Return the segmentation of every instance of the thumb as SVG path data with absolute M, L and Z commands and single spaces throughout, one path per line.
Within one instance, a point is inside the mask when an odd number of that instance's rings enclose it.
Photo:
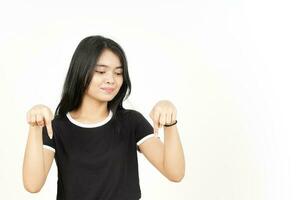
M 154 128 L 155 136 L 157 137 L 159 129 L 159 122 L 155 122 L 154 124 Z
M 50 138 L 51 140 L 53 137 L 53 132 L 51 120 L 49 121 L 47 121 L 46 124 L 47 131 Z

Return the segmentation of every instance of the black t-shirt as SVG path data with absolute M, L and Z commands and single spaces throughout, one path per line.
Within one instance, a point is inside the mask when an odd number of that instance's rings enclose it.
M 43 147 L 51 150 L 55 152 L 54 156 L 57 167 L 58 174 L 57 187 L 57 200 L 137 200 L 141 198 L 141 192 L 139 182 L 137 151 L 141 153 L 138 146 L 148 138 L 154 137 L 154 130 L 152 126 L 140 112 L 130 109 L 124 109 L 118 112 L 119 132 L 114 129 L 116 126 L 112 118 L 113 114 L 111 109 L 107 118 L 100 122 L 92 124 L 84 124 L 77 121 L 72 118 L 69 113 L 62 117 L 52 119 L 53 137 L 51 140 L 48 136 L 46 126 L 43 127 Z

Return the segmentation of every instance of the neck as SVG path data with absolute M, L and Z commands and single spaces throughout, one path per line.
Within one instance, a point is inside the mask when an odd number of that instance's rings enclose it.
M 107 107 L 107 102 L 105 102 L 94 99 L 91 98 L 86 95 L 83 98 L 83 100 L 81 106 L 76 110 L 71 111 L 70 114 L 74 119 L 79 119 L 85 121 L 92 122 L 96 122 L 104 119 L 108 116 L 109 112 L 108 108 Z

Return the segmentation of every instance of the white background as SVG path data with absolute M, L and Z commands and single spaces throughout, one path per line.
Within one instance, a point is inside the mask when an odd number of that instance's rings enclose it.
M 241 1 L 237 0 L 173 1 L 151 1 L 147 2 L 135 1 L 111 2 L 92 1 L 78 2 L 73 1 L 47 2 L 27 0 L 29 1 L 11 1 L 0 6 L 0 64 L 1 88 L 0 199 L 34 199 L 53 200 L 56 196 L 57 169 L 54 161 L 44 187 L 39 193 L 31 194 L 24 189 L 22 183 L 22 164 L 28 132 L 26 113 L 33 105 L 42 103 L 48 106 L 54 111 L 59 101 L 63 83 L 73 53 L 80 40 L 89 35 L 102 35 L 112 38 L 123 47 L 128 58 L 129 72 L 133 86 L 131 96 L 124 106 L 136 109 L 144 114 L 152 124 L 149 114 L 151 109 L 159 99 L 168 99 L 173 102 L 178 111 L 178 128 L 184 149 L 186 162 L 186 173 L 182 182 L 176 183 L 167 180 L 139 153 L 140 182 L 143 200 L 164 199 L 180 200 L 185 199 L 226 200 L 295 200 L 300 198 L 299 187 L 300 183 L 299 134 L 299 48 L 300 44 L 299 37 L 299 7 L 296 1 L 250 0 Z

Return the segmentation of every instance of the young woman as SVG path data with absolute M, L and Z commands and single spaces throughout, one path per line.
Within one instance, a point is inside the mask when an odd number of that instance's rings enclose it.
M 48 106 L 40 104 L 33 106 L 27 113 L 27 121 L 29 125 L 29 133 L 23 163 L 23 183 L 26 190 L 33 193 L 40 191 L 45 182 L 54 158 L 58 169 L 57 194 L 57 200 L 137 200 L 141 198 L 141 194 L 139 182 L 137 152 L 142 153 L 159 172 L 171 181 L 178 182 L 184 177 L 185 169 L 185 164 L 183 151 L 176 125 L 176 108 L 169 100 L 158 101 L 150 113 L 154 126 L 150 124 L 142 114 L 136 110 L 123 108 L 122 103 L 131 93 L 131 84 L 128 72 L 127 61 L 123 50 L 114 40 L 97 35 L 84 38 L 79 44 L 74 52 L 64 84 L 61 99 L 56 109 L 54 117 Z M 164 127 L 164 143 L 157 135 L 160 127 Z

